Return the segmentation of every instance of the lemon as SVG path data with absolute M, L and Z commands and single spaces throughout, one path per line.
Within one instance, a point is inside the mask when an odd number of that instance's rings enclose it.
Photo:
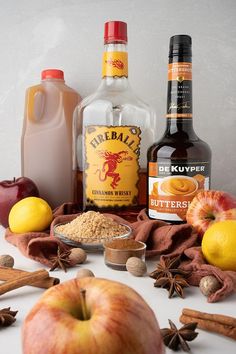
M 236 271 L 236 220 L 226 220 L 217 222 L 210 226 L 204 234 L 202 241 L 202 251 L 205 258 L 210 264 L 218 267 L 223 270 L 229 270 Z
M 53 217 L 51 208 L 46 201 L 41 198 L 35 197 L 27 197 L 17 202 L 11 209 L 9 215 L 9 226 L 12 232 L 17 233 L 21 233 L 41 231 L 47 229 L 51 222 Z

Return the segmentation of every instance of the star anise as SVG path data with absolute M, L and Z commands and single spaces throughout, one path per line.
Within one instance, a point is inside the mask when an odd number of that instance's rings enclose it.
M 4 327 L 9 326 L 15 322 L 16 321 L 15 317 L 18 311 L 12 311 L 11 312 L 10 307 L 6 308 L 4 308 L 0 310 L 0 326 Z
M 196 338 L 198 334 L 199 333 L 195 332 L 198 323 L 194 322 L 193 322 L 186 324 L 179 329 L 178 330 L 174 323 L 170 320 L 168 320 L 169 322 L 170 328 L 165 328 L 161 329 L 161 334 L 165 345 L 171 349 L 176 351 L 180 346 L 184 351 L 189 352 L 190 348 L 186 341 L 191 341 L 195 339 Z
M 69 256 L 71 252 L 70 250 L 68 251 L 61 250 L 59 246 L 57 250 L 57 255 L 53 257 L 50 258 L 50 259 L 52 262 L 52 266 L 50 270 L 51 271 L 55 270 L 56 268 L 60 268 L 67 272 L 67 268 L 70 267 L 70 261 Z
M 189 286 L 188 282 L 180 275 L 176 274 L 178 275 L 173 276 L 173 275 L 157 279 L 155 283 L 154 284 L 155 287 L 159 287 L 167 289 L 169 292 L 169 298 L 170 298 L 176 293 L 179 297 L 183 298 L 184 297 L 184 293 L 183 288 Z
M 156 267 L 156 268 L 153 272 L 149 274 L 150 277 L 156 279 L 156 280 L 163 277 L 168 277 L 175 274 L 180 274 L 184 276 L 190 275 L 188 271 L 185 271 L 180 268 L 178 268 L 180 264 L 180 260 L 181 256 L 177 256 L 176 257 L 172 257 L 163 258 L 162 256 L 159 262 Z

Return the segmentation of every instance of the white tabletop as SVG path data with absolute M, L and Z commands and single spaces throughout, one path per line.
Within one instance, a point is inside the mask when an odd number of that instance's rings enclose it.
M 200 292 L 198 288 L 192 287 L 185 290 L 185 298 L 183 299 L 176 297 L 169 299 L 168 292 L 164 289 L 160 289 L 153 286 L 154 280 L 147 276 L 141 278 L 133 276 L 127 272 L 123 271 L 117 271 L 107 267 L 104 263 L 102 254 L 93 254 L 89 253 L 86 263 L 77 267 L 71 268 L 65 273 L 61 270 L 57 270 L 51 273 L 52 276 L 60 278 L 61 282 L 74 278 L 79 267 L 89 268 L 94 272 L 95 276 L 109 279 L 119 281 L 135 289 L 148 303 L 155 313 L 161 328 L 168 327 L 168 319 L 171 319 L 178 327 L 182 326 L 178 320 L 183 308 L 191 308 L 210 313 L 217 313 L 236 317 L 236 294 L 232 295 L 221 302 L 209 304 L 206 299 Z M 21 344 L 21 326 L 26 315 L 43 293 L 44 289 L 27 286 L 2 295 L 0 301 L 0 308 L 9 307 L 13 310 L 18 310 L 17 319 L 15 323 L 11 326 L 0 330 L 0 354 L 18 354 L 22 353 Z M 199 335 L 194 341 L 189 343 L 192 353 L 217 354 L 228 353 L 226 354 L 236 353 L 236 342 L 232 340 L 222 336 L 197 329 Z M 4 239 L 4 230 L 0 225 L 0 254 L 11 254 L 15 259 L 15 268 L 29 271 L 33 271 L 43 267 L 42 265 L 24 257 L 18 250 Z M 147 261 L 148 271 L 153 271 L 157 260 Z M 167 348 L 165 353 L 174 353 Z M 185 353 L 181 351 L 177 353 Z

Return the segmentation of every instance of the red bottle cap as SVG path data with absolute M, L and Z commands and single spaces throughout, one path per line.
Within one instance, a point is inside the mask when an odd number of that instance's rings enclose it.
M 127 43 L 127 23 L 120 21 L 110 21 L 105 23 L 104 34 L 104 44 L 112 43 L 114 42 Z
M 64 72 L 62 70 L 54 69 L 45 69 L 47 70 L 43 70 L 41 74 L 41 78 L 42 80 L 49 79 L 59 79 L 64 80 Z

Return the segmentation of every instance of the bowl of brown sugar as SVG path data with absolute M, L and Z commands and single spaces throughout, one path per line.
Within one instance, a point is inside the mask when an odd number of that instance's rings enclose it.
M 110 241 L 104 243 L 104 260 L 106 265 L 114 269 L 121 270 L 126 270 L 126 264 L 127 260 L 131 257 L 137 257 L 145 261 L 146 244 L 140 241 L 129 238 L 126 239 L 114 239 Z
M 132 231 L 131 227 L 125 224 L 118 223 L 110 217 L 95 211 L 88 211 L 81 214 L 71 221 L 70 222 L 58 224 L 54 226 L 54 236 L 58 238 L 65 243 L 71 246 L 75 247 L 79 247 L 83 248 L 87 250 L 103 250 L 103 246 L 104 242 L 112 241 L 114 239 L 123 239 L 127 238 L 131 235 Z

